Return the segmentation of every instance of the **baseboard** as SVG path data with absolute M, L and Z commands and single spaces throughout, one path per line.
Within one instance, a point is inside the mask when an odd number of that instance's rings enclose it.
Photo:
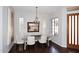
M 63 47 L 51 41 L 53 45 L 59 48 L 67 49 L 65 48 L 67 47 Z

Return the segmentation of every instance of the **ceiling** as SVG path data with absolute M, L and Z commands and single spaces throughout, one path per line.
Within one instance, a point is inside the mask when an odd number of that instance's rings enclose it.
M 44 14 L 42 13 L 49 14 L 50 14 L 63 7 L 59 6 L 38 6 L 38 13 Z M 24 12 L 31 13 L 35 13 L 36 9 L 35 10 L 35 6 L 14 6 L 15 11 Z
M 68 10 L 70 11 L 75 10 L 79 10 L 79 6 L 38 6 L 38 14 L 50 14 L 54 13 L 54 12 L 59 10 L 64 7 Z M 28 14 L 32 13 L 36 13 L 36 9 L 35 6 L 14 6 L 13 8 L 15 9 L 15 13 L 16 12 L 22 13 L 20 12 L 24 13 L 22 12 L 26 13 L 30 13 Z

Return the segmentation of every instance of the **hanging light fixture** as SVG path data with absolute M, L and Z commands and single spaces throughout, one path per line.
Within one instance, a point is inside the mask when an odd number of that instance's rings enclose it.
M 38 9 L 37 11 L 38 7 L 36 5 L 36 16 L 34 22 L 36 23 L 40 22 L 38 20 Z

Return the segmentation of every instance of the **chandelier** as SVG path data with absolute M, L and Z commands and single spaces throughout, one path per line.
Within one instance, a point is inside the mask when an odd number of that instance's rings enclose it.
M 34 22 L 36 23 L 40 22 L 38 20 L 38 9 L 37 11 L 38 7 L 36 5 L 36 16 Z

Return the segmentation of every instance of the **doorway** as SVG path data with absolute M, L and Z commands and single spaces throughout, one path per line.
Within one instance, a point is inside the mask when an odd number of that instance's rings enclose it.
M 14 41 L 14 12 L 10 6 L 8 9 L 8 36 L 7 45 L 11 45 Z

